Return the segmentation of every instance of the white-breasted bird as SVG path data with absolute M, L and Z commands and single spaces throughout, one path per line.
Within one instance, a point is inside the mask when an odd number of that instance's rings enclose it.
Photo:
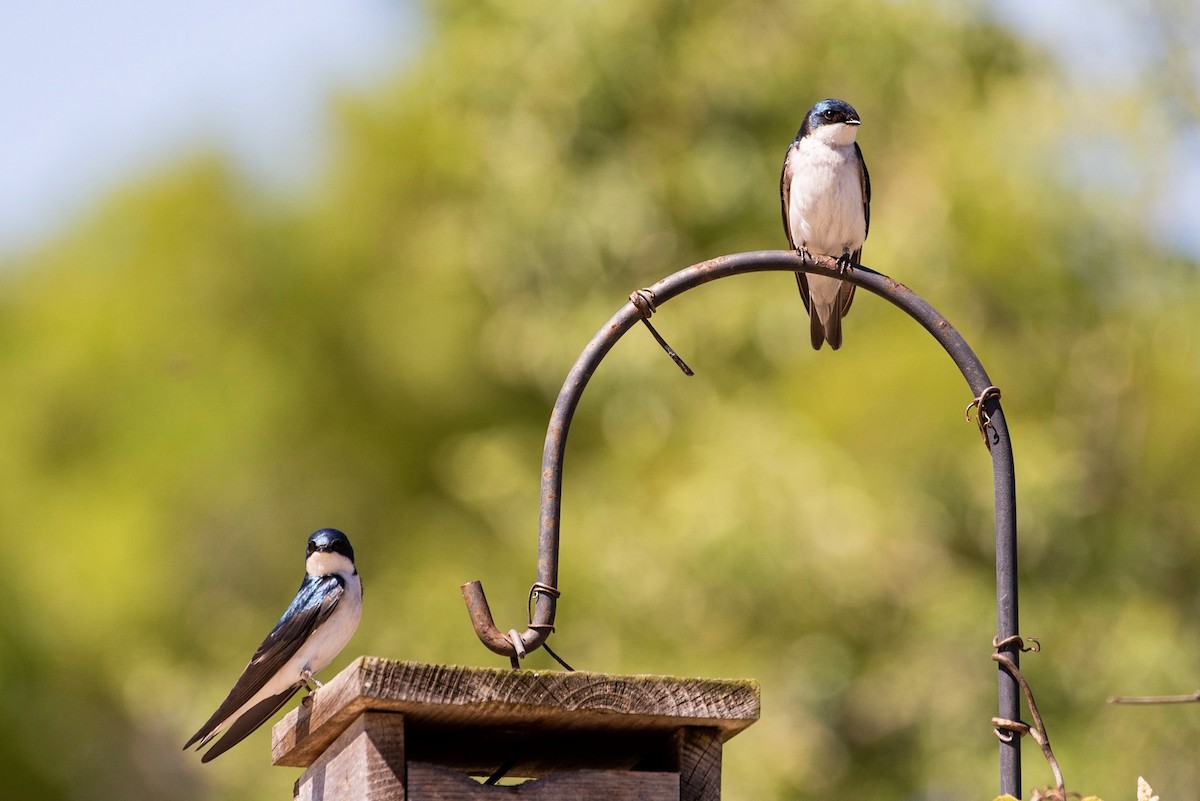
M 202 756 L 202 762 L 208 762 L 238 743 L 273 716 L 302 686 L 321 685 L 314 675 L 331 663 L 350 640 L 359 623 L 362 607 L 362 584 L 355 565 L 353 548 L 345 534 L 335 529 L 328 528 L 315 531 L 308 539 L 306 553 L 306 574 L 295 597 L 275 626 L 260 645 L 228 695 L 211 717 L 184 745 L 185 750 L 197 743 L 201 749 L 227 728 L 226 734 Z
M 869 229 L 870 179 L 861 151 L 855 140 L 861 119 L 853 107 L 841 100 L 827 99 L 816 103 L 806 115 L 796 137 L 786 152 L 780 186 L 783 221 L 791 248 L 801 253 L 834 257 L 843 271 L 860 262 L 861 250 Z M 842 343 L 841 323 L 853 300 L 855 285 L 832 277 L 796 272 L 796 278 L 805 307 L 810 316 L 810 337 L 813 348 L 819 350 L 825 341 L 836 351 Z

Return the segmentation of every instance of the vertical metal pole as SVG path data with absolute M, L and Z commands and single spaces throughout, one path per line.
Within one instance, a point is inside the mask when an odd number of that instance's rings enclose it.
M 993 400 L 985 405 L 998 440 L 992 444 L 995 505 L 997 604 L 997 632 L 1001 640 L 1018 634 L 1018 604 L 1015 469 L 1008 431 L 998 402 Z M 1020 750 L 1021 738 L 1010 732 L 1008 742 L 1000 741 L 1000 792 L 1017 798 L 1021 798 L 1021 773 Z M 1010 720 L 1020 720 L 1020 690 L 1015 678 L 1002 668 L 998 667 L 998 716 Z M 1014 644 L 1004 647 L 1014 662 L 1019 665 L 1019 647 Z

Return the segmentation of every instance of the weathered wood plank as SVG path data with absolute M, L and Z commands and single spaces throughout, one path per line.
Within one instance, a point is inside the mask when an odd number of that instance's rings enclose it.
M 274 764 L 306 768 L 365 710 L 401 712 L 409 725 L 447 728 L 530 727 L 542 733 L 595 731 L 669 733 L 685 725 L 715 728 L 725 741 L 758 719 L 760 706 L 759 687 L 754 681 L 618 675 L 582 672 L 516 671 L 506 669 L 431 665 L 362 656 L 276 725 L 271 744 Z
M 697 728 L 689 727 L 679 731 L 676 736 L 679 749 L 679 801 L 719 801 L 721 794 L 722 744 L 720 732 L 712 728 Z
M 499 801 L 503 799 L 518 799 L 526 801 L 640 801 L 677 801 L 680 797 L 678 774 L 659 772 L 636 772 L 587 770 L 555 775 L 513 786 L 485 786 L 466 776 L 436 765 L 413 761 L 409 764 L 410 792 L 406 801 Z
M 404 723 L 402 715 L 385 712 L 366 712 L 358 717 L 305 772 L 295 784 L 294 797 L 299 801 L 405 801 L 405 776 Z

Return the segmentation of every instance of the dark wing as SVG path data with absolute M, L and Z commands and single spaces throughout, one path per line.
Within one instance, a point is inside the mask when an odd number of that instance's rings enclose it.
M 869 233 L 871 188 L 869 174 L 860 148 L 857 141 L 854 146 L 860 172 L 860 184 L 863 200 L 863 208 L 865 225 L 864 234 L 864 240 Z M 847 314 L 853 300 L 856 285 L 845 281 L 843 286 L 839 292 L 839 304 L 842 316 Z M 861 264 L 862 247 L 851 254 L 851 260 L 857 264 Z
M 810 301 L 808 284 L 805 271 L 796 271 L 795 275 L 797 283 L 802 299 L 806 311 L 810 311 Z
M 185 750 L 198 741 L 209 738 L 216 727 L 250 700 L 295 654 L 317 626 L 331 615 L 344 593 L 344 581 L 338 574 L 321 577 L 306 576 L 290 606 L 258 648 L 245 669 L 226 698 L 210 718 L 184 746 Z M 279 704 L 286 702 L 286 697 Z
M 870 212 L 871 188 L 869 173 L 859 145 L 855 142 L 855 152 L 860 170 L 860 177 L 863 200 L 863 207 L 865 222 L 864 238 L 869 234 Z M 856 256 L 855 261 L 859 261 Z
M 201 763 L 207 763 L 231 748 L 257 729 L 283 707 L 287 702 L 299 689 L 301 685 L 295 685 L 274 696 L 268 697 L 251 708 L 238 718 L 220 740 L 202 756 Z
M 788 211 L 790 200 L 791 173 L 789 156 L 796 144 L 794 140 L 786 151 L 780 179 L 780 192 L 783 227 L 789 243 L 790 249 L 795 250 L 796 246 L 793 240 L 788 217 Z
M 780 188 L 781 205 L 783 225 L 791 250 L 797 250 L 796 245 L 793 239 L 788 216 L 790 200 L 791 173 L 789 155 L 796 144 L 794 140 L 785 154 L 785 159 L 781 173 Z M 806 274 L 800 270 L 795 273 L 797 283 L 806 311 L 810 309 L 810 302 Z

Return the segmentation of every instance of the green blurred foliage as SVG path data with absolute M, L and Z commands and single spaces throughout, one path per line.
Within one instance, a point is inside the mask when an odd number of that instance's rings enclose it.
M 1170 132 L 1114 123 L 1153 113 L 1135 97 L 1112 97 L 1113 120 L 1083 120 L 1052 63 L 973 9 L 928 2 L 442 2 L 430 4 L 430 38 L 416 63 L 369 95 L 337 100 L 338 151 L 308 196 L 267 202 L 213 153 L 127 187 L 83 222 L 0 278 L 0 503 L 11 534 L 0 582 L 0 778 L 8 798 L 287 798 L 296 772 L 270 767 L 265 729 L 209 767 L 177 749 L 220 699 L 300 578 L 303 537 L 324 524 L 344 528 L 354 541 L 368 592 L 362 628 L 335 669 L 362 652 L 412 660 L 498 664 L 474 639 L 457 588 L 483 578 L 501 627 L 519 624 L 533 573 L 541 444 L 552 401 L 577 352 L 633 289 L 715 254 L 784 247 L 776 187 L 782 155 L 808 105 L 825 95 L 850 99 L 866 120 L 860 136 L 875 186 L 873 225 L 863 261 L 913 287 L 957 325 L 1001 387 L 1018 460 L 1023 626 L 1046 646 L 1024 663 L 1070 786 L 1118 799 L 1144 773 L 1166 798 L 1183 798 L 1200 780 L 1192 750 L 1200 729 L 1195 710 L 1108 708 L 1107 694 L 1190 691 L 1200 666 L 1200 512 L 1199 291 L 1195 264 L 1160 248 L 1135 226 L 1146 187 L 1087 193 L 1065 180 L 1063 118 L 1148 150 Z M 809 350 L 803 309 L 790 276 L 766 273 L 710 284 L 664 307 L 655 323 L 700 374 L 685 380 L 641 330 L 626 336 L 593 379 L 572 429 L 565 481 L 558 651 L 589 670 L 756 677 L 763 684 L 763 719 L 726 748 L 725 798 L 989 798 L 995 787 L 991 467 L 975 430 L 961 420 L 968 389 L 933 341 L 895 309 L 861 294 L 838 354 Z M 1026 786 L 1046 785 L 1050 776 L 1032 743 L 1026 749 Z

